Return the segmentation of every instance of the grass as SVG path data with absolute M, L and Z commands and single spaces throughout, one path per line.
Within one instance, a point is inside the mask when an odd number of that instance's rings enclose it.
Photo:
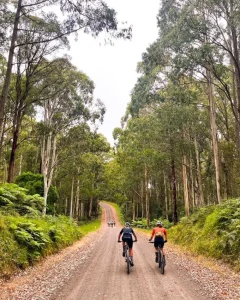
M 85 224 L 81 225 L 80 226 L 80 231 L 82 234 L 84 236 L 89 233 L 95 231 L 99 229 L 101 225 L 101 218 L 98 219 L 90 223 Z

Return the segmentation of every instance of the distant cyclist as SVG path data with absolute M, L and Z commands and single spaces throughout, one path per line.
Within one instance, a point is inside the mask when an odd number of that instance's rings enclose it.
M 154 242 L 155 252 L 156 256 L 155 261 L 158 262 L 158 246 L 160 245 L 161 249 L 162 247 L 163 255 L 165 255 L 163 248 L 164 247 L 164 243 L 167 242 L 167 232 L 165 228 L 163 226 L 161 221 L 157 221 L 156 227 L 154 229 L 153 227 L 151 238 L 148 240 L 151 241 L 154 236 Z
M 121 230 L 118 237 L 118 242 L 120 242 L 120 238 L 122 234 L 123 248 L 123 256 L 125 256 L 125 248 L 126 242 L 129 247 L 130 261 L 131 266 L 134 266 L 133 261 L 133 248 L 132 250 L 133 245 L 133 240 L 132 236 L 134 236 L 135 240 L 134 241 L 137 242 L 137 237 L 135 233 L 131 227 L 129 222 L 126 222 L 125 225 L 125 227 L 121 229 Z

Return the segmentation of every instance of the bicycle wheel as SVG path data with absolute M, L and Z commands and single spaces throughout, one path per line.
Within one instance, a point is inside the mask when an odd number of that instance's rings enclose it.
M 129 254 L 129 250 L 128 248 L 126 252 L 126 256 L 127 270 L 127 274 L 131 273 L 130 272 L 130 259 Z
M 164 274 L 165 268 L 165 256 L 161 255 L 161 273 Z
M 158 264 L 159 268 L 161 268 L 162 260 L 162 253 L 160 247 L 158 247 Z

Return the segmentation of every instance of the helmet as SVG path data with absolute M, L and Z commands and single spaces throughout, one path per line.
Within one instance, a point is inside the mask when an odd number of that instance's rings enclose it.
M 130 227 L 130 223 L 128 222 L 126 222 L 125 225 L 126 227 Z
M 162 222 L 161 221 L 157 221 L 157 225 L 156 223 L 157 227 L 158 225 L 162 226 Z

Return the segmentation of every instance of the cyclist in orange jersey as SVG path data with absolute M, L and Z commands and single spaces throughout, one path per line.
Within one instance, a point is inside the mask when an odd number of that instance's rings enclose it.
M 156 256 L 155 261 L 158 262 L 158 246 L 160 245 L 161 249 L 162 247 L 163 255 L 165 255 L 165 253 L 163 249 L 165 241 L 166 243 L 167 241 L 167 233 L 166 229 L 162 226 L 162 222 L 158 220 L 157 225 L 154 229 L 153 227 L 151 238 L 148 240 L 151 241 L 154 236 L 154 240 L 155 254 Z

